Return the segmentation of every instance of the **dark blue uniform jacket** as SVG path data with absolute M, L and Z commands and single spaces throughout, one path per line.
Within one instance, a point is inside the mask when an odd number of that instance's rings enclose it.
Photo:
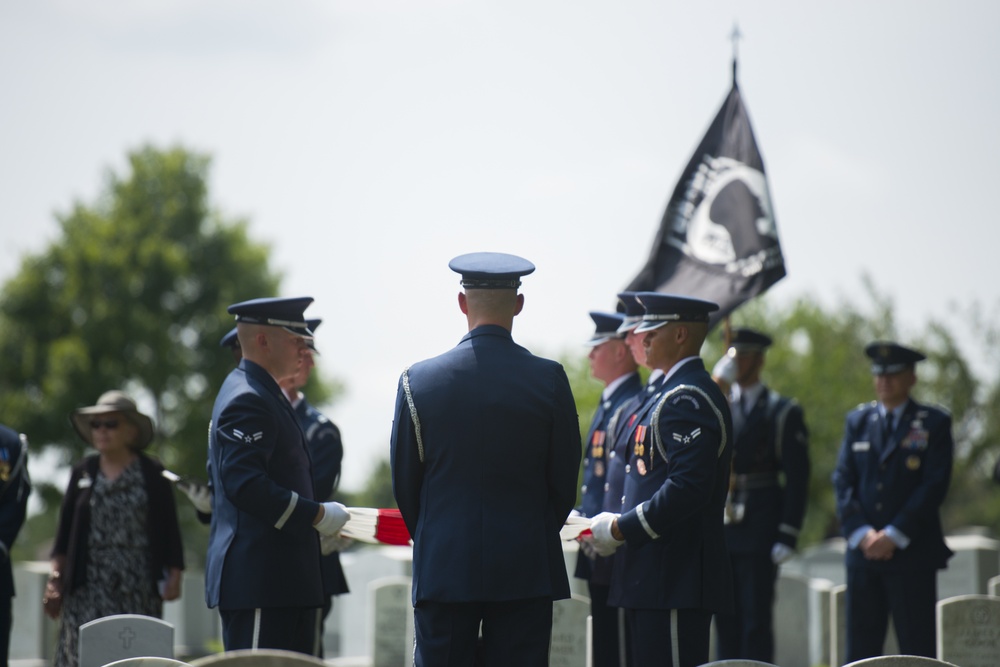
M 394 495 L 413 540 L 413 603 L 428 600 L 440 602 L 499 601 L 545 597 L 557 599 L 569 597 L 568 580 L 558 533 L 575 502 L 581 445 L 576 409 L 566 374 L 559 363 L 535 356 L 512 341 L 510 332 L 497 325 L 475 327 L 456 347 L 442 355 L 413 365 L 400 377 L 391 442 Z M 408 381 L 413 404 L 411 411 L 405 385 Z
M 21 441 L 19 434 L 6 426 L 0 425 L 0 598 L 10 598 L 15 594 L 10 555 L 10 551 L 14 541 L 25 520 L 27 504 L 31 489 L 30 480 L 27 469 L 27 452 Z
M 796 402 L 770 391 L 763 391 L 751 408 L 745 423 L 736 435 L 732 469 L 737 481 L 732 492 L 734 501 L 743 503 L 744 511 L 742 521 L 726 525 L 726 542 L 731 553 L 770 553 L 773 545 L 779 542 L 795 548 L 806 510 L 810 470 L 807 432 L 802 409 Z
M 723 534 L 723 514 L 730 468 L 732 423 L 728 403 L 698 358 L 685 362 L 662 386 L 659 399 L 632 430 L 632 445 L 626 470 L 622 511 L 618 524 L 627 541 L 615 555 L 609 604 L 632 609 L 699 609 L 713 611 L 731 611 L 733 602 L 732 574 Z
M 898 549 L 888 561 L 871 561 L 865 558 L 859 549 L 847 549 L 847 564 L 893 571 L 912 569 L 943 569 L 952 553 L 945 544 L 939 512 L 950 482 L 953 452 L 950 415 L 939 409 L 917 403 L 911 399 L 887 442 L 883 438 L 880 414 L 876 402 L 861 406 L 847 415 L 845 433 L 833 479 L 836 492 L 837 510 L 844 536 L 848 539 L 854 531 L 866 525 L 879 530 L 890 524 L 907 536 L 910 541 L 906 549 Z
M 320 505 L 315 501 L 309 453 L 295 413 L 270 374 L 252 361 L 244 358 L 222 383 L 213 411 L 208 470 L 212 478 L 213 517 L 206 561 L 206 600 L 210 608 L 239 609 L 323 606 L 318 532 L 311 526 Z

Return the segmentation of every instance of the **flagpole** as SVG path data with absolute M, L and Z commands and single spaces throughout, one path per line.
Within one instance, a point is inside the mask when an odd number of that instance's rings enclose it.
M 732 43 L 733 54 L 732 61 L 732 69 L 733 85 L 736 85 L 737 73 L 738 51 L 738 41 L 743 37 L 738 27 L 738 23 L 734 22 L 733 29 L 730 36 Z

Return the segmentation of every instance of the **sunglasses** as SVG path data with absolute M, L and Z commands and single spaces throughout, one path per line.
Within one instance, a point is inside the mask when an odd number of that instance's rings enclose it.
M 119 424 L 118 420 L 110 419 L 112 420 L 95 420 L 90 420 L 90 426 L 92 430 L 96 430 L 103 427 L 107 429 L 112 430 L 117 428 Z

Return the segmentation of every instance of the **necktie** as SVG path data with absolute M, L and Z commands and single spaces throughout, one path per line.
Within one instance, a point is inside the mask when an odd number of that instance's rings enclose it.
M 886 413 L 885 422 L 886 429 L 885 434 L 886 440 L 892 435 L 894 428 L 894 413 L 890 411 Z

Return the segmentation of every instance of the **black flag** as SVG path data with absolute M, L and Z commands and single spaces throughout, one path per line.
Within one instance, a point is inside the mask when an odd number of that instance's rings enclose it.
M 763 292 L 785 275 L 784 260 L 781 251 L 763 163 L 735 77 L 735 63 L 732 89 L 684 171 L 667 206 L 647 263 L 626 289 L 633 291 L 657 291 L 701 298 L 718 303 L 721 309 L 712 316 L 712 326 L 746 301 Z

